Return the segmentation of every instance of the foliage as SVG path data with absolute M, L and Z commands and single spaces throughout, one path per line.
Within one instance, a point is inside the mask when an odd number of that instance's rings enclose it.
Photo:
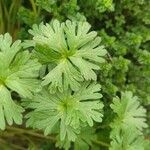
M 148 0 L 45 0 L 0 0 L 0 35 L 0 66 L 0 149 L 11 149 L 15 150 L 22 149 L 46 150 L 51 149 L 90 150 L 136 150 L 149 150 L 150 143 L 150 84 L 150 1 Z M 22 41 L 16 39 L 21 39 Z
M 142 107 L 137 99 L 137 97 L 133 97 L 132 93 L 127 91 L 121 94 L 121 99 L 117 98 L 119 97 L 113 99 L 113 104 L 111 104 L 111 107 L 113 110 L 117 115 L 117 116 L 111 125 L 112 130 L 110 136 L 112 140 L 111 145 L 111 150 L 120 149 L 120 150 L 127 149 L 132 150 L 137 149 L 144 150 L 144 138 L 141 133 L 143 129 L 147 127 L 147 124 L 145 123 L 146 119 L 145 120 L 146 114 L 146 112 L 144 108 Z
M 76 91 L 80 86 L 79 82 L 86 80 L 96 80 L 96 75 L 94 71 L 100 69 L 97 63 L 101 63 L 105 61 L 102 57 L 107 53 L 103 46 L 99 46 L 100 38 L 96 36 L 96 32 L 93 31 L 88 33 L 90 26 L 88 23 L 84 22 L 77 23 L 69 21 L 69 20 L 64 23 L 60 24 L 56 19 L 51 26 L 48 24 L 44 25 L 40 23 L 39 28 L 37 25 L 33 26 L 33 30 L 28 30 L 33 36 L 33 41 L 35 48 L 35 55 L 43 64 L 52 65 L 54 66 L 46 76 L 44 76 L 44 80 L 41 85 L 49 85 L 50 92 L 54 92 L 58 89 L 61 92 L 64 85 L 64 89 L 68 89 L 69 85 L 72 90 Z
M 12 42 L 12 38 L 7 32 L 4 36 L 0 34 L 0 105 L 1 103 L 0 112 L 0 123 L 1 121 L 0 127 L 1 129 L 5 129 L 5 118 L 9 125 L 12 125 L 13 121 L 18 124 L 22 124 L 22 116 L 21 112 L 23 112 L 23 107 L 16 105 L 11 96 L 11 91 L 15 91 L 16 92 L 22 97 L 31 97 L 33 92 L 38 89 L 39 85 L 39 81 L 35 78 L 38 76 L 38 71 L 40 67 L 40 64 L 36 61 L 38 60 L 31 60 L 30 58 L 31 56 L 28 51 L 21 51 L 21 41 L 17 41 L 13 43 Z
M 111 126 L 114 129 L 112 130 L 118 129 L 116 130 L 125 129 L 126 131 L 126 128 L 136 128 L 141 131 L 143 127 L 144 128 L 147 127 L 147 124 L 145 123 L 146 119 L 145 120 L 146 115 L 146 111 L 145 110 L 140 104 L 137 99 L 137 97 L 132 97 L 132 93 L 130 92 L 124 92 L 126 93 L 122 93 L 121 98 L 120 100 L 118 97 L 113 99 L 113 104 L 111 104 L 111 107 L 116 114 L 117 112 L 117 118 L 116 118 Z

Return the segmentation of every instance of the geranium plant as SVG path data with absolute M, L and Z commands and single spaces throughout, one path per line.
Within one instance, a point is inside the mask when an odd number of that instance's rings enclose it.
M 25 124 L 27 128 L 32 128 L 34 132 L 43 132 L 45 137 L 53 135 L 57 147 L 62 148 L 66 150 L 72 148 L 76 150 L 84 149 L 84 150 L 92 148 L 94 150 L 98 148 L 93 146 L 92 143 L 96 143 L 97 136 L 96 134 L 98 126 L 105 125 L 109 127 L 110 144 L 101 142 L 102 146 L 107 147 L 111 150 L 136 150 L 134 149 L 144 150 L 145 143 L 142 129 L 147 128 L 146 117 L 146 110 L 140 103 L 137 96 L 134 96 L 132 92 L 127 90 L 120 91 L 120 95 L 116 96 L 112 96 L 112 101 L 109 106 L 103 97 L 106 93 L 102 91 L 104 80 L 102 83 L 97 80 L 101 73 L 107 65 L 108 58 L 112 61 L 110 55 L 101 43 L 101 39 L 97 34 L 97 32 L 89 30 L 91 27 L 89 23 L 84 21 L 72 21 L 68 20 L 62 23 L 58 20 L 54 20 L 49 23 L 42 23 L 33 25 L 33 28 L 29 30 L 32 38 L 22 42 L 20 40 L 13 42 L 11 36 L 7 33 L 3 35 L 0 35 L 0 129 L 5 130 L 7 123 L 10 127 L 14 123 L 22 126 Z M 110 117 L 109 124 L 106 120 L 106 117 L 105 109 L 108 109 L 110 113 Z M 125 63 L 121 56 L 119 59 Z

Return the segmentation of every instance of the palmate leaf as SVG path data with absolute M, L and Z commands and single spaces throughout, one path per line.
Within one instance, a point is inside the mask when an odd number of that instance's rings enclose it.
M 27 51 L 20 51 L 21 47 L 21 45 L 20 41 L 16 41 L 16 42 L 12 44 L 12 40 L 9 34 L 6 33 L 3 37 L 3 35 L 0 35 L 0 79 L 4 84 L 12 90 L 17 92 L 18 93 L 22 96 L 27 97 L 31 96 L 33 91 L 34 91 L 38 88 L 39 84 L 39 81 L 34 78 L 38 77 L 39 73 L 40 64 L 35 60 L 29 59 L 31 58 L 31 54 Z
M 0 86 L 0 129 L 4 130 L 6 125 L 5 120 L 6 120 L 9 125 L 12 125 L 14 121 L 17 124 L 22 124 L 22 115 L 21 113 L 25 110 L 22 107 L 14 103 L 14 101 L 12 100 L 10 92 L 5 86 L 1 85 Z
M 39 87 L 39 81 L 35 78 L 38 77 L 39 73 L 40 64 L 36 61 L 38 60 L 32 60 L 30 59 L 31 55 L 28 51 L 26 51 L 18 53 L 14 60 L 9 67 L 10 69 L 10 73 L 11 73 L 7 78 L 5 82 L 8 87 L 17 92 L 22 96 L 27 97 L 32 96 L 32 92 L 35 92 Z
M 90 25 L 86 22 L 80 22 L 78 23 L 67 20 L 65 23 L 61 23 L 57 20 L 55 20 L 50 24 L 43 25 L 42 23 L 38 26 L 34 25 L 32 30 L 28 30 L 33 36 L 33 41 L 31 42 L 35 48 L 35 55 L 43 64 L 47 64 L 52 63 L 56 65 L 43 79 L 42 85 L 49 85 L 49 88 L 52 94 L 57 90 L 61 91 L 65 88 L 66 89 L 70 88 L 75 91 L 79 89 L 80 85 L 79 82 L 84 80 L 96 80 L 96 73 L 93 71 L 100 69 L 98 63 L 104 62 L 103 56 L 107 53 L 103 46 L 99 46 L 101 41 L 100 37 L 97 37 L 97 33 L 93 31 L 89 33 Z
M 1 121 L 1 124 L 0 128 L 3 129 L 5 128 L 5 118 L 9 125 L 11 125 L 13 121 L 13 119 L 15 123 L 20 124 L 22 116 L 21 113 L 23 109 L 19 106 L 15 104 L 11 97 L 11 91 L 15 91 L 16 92 L 22 97 L 31 97 L 33 92 L 34 92 L 39 89 L 39 81 L 35 78 L 38 77 L 39 73 L 40 64 L 36 60 L 32 60 L 31 58 L 31 54 L 27 51 L 21 51 L 21 42 L 19 41 L 12 43 L 12 39 L 10 35 L 7 33 L 3 35 L 0 35 L 0 88 L 1 86 L 0 92 L 1 96 L 0 97 L 0 103 L 1 113 L 0 117 Z
M 100 122 L 102 121 L 102 112 L 103 104 L 98 100 L 103 96 L 99 93 L 100 89 L 100 85 L 98 84 L 93 83 L 89 85 L 90 84 L 84 82 L 82 85 L 81 90 L 79 90 L 73 93 L 72 92 L 71 90 L 63 91 L 63 93 L 58 92 L 55 94 L 51 94 L 45 89 L 40 93 L 35 95 L 32 100 L 28 99 L 30 100 L 25 99 L 24 104 L 27 108 L 34 109 L 34 110 L 30 112 L 27 116 L 27 118 L 29 118 L 27 122 L 27 126 L 29 126 L 40 129 L 43 129 L 45 134 L 46 135 L 50 133 L 56 124 L 59 124 L 60 128 L 60 139 L 63 140 L 67 137 L 69 140 L 74 141 L 78 132 L 80 131 L 80 128 L 84 123 L 90 125 L 88 126 L 93 126 L 93 121 Z
M 109 149 L 110 150 L 144 150 L 144 138 L 141 134 L 140 137 L 138 132 L 135 128 L 131 128 L 125 131 L 121 130 L 121 131 L 117 133 L 112 137 L 113 141 L 112 140 L 111 145 Z
M 121 97 L 121 99 L 120 99 L 117 97 L 113 99 L 113 104 L 111 104 L 111 107 L 113 110 L 117 115 L 117 116 L 114 121 L 111 125 L 113 129 L 115 135 L 115 131 L 118 132 L 117 130 L 123 129 L 136 128 L 140 131 L 142 131 L 142 129 L 147 127 L 146 120 L 146 111 L 140 104 L 137 97 L 135 96 L 133 96 L 132 92 L 126 91 L 127 92 L 122 92 Z
M 112 140 L 110 150 L 117 150 L 115 149 L 124 150 L 136 150 L 134 149 L 140 150 L 144 150 L 144 139 L 142 135 L 142 130 L 147 127 L 146 120 L 146 111 L 140 104 L 137 97 L 135 96 L 133 96 L 132 92 L 128 91 L 126 91 L 121 93 L 121 98 L 117 97 L 113 99 L 113 104 L 112 102 L 111 107 L 116 114 L 117 114 L 114 120 L 111 124 L 112 131 L 111 132 L 110 137 Z

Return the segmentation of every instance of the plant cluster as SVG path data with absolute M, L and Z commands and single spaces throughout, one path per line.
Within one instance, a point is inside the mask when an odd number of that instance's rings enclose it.
M 26 1 L 22 0 L 0 0 L 0 149 L 11 149 L 15 150 L 24 149 L 42 150 L 55 149 L 78 150 L 136 150 L 149 150 L 150 142 L 150 83 L 150 1 L 146 0 L 79 0 L 30 0 Z

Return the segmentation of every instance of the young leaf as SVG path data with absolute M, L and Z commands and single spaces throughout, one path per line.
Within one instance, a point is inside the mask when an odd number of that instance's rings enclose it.
M 41 23 L 40 26 L 34 25 L 32 30 L 28 30 L 33 36 L 33 40 L 35 44 L 35 56 L 43 63 L 48 63 L 46 64 L 52 63 L 56 65 L 43 79 L 42 85 L 49 85 L 50 92 L 53 93 L 57 90 L 61 91 L 65 88 L 66 89 L 70 88 L 74 91 L 78 90 L 80 86 L 79 82 L 86 80 L 96 80 L 96 74 L 94 70 L 100 70 L 98 63 L 105 62 L 103 57 L 106 53 L 104 47 L 99 45 L 101 41 L 100 37 L 97 37 L 97 33 L 93 31 L 89 33 L 90 25 L 86 22 L 72 22 L 68 20 L 64 23 L 60 23 L 58 20 L 54 20 L 51 24 L 47 24 L 45 25 Z M 65 85 L 65 87 L 62 86 Z
M 138 132 L 135 128 L 131 128 L 125 131 L 121 130 L 121 131 L 117 133 L 112 137 L 113 141 L 112 140 L 111 145 L 109 149 L 110 150 L 144 150 L 144 138 L 141 134 L 140 137 Z
M 117 130 L 131 128 L 129 127 L 133 128 L 133 127 L 138 129 L 138 130 L 142 131 L 142 129 L 147 127 L 146 120 L 146 111 L 140 104 L 137 97 L 135 96 L 133 96 L 132 92 L 126 91 L 127 92 L 122 92 L 121 97 L 121 99 L 120 99 L 117 97 L 113 99 L 113 104 L 111 104 L 111 107 L 113 110 L 117 115 L 116 119 L 114 121 L 111 125 L 114 130 L 116 129 Z
M 103 107 L 103 104 L 98 100 L 103 96 L 99 93 L 100 89 L 100 85 L 98 84 L 93 83 L 91 84 L 87 83 L 83 83 L 81 90 L 79 90 L 73 93 L 69 88 L 67 91 L 63 91 L 63 93 L 58 92 L 54 94 L 50 94 L 46 89 L 42 89 L 44 90 L 38 94 L 37 94 L 30 100 L 25 99 L 24 101 L 24 105 L 28 108 L 35 109 L 27 115 L 27 118 L 29 118 L 27 122 L 27 126 L 29 126 L 40 129 L 43 129 L 45 134 L 46 135 L 50 133 L 56 124 L 60 124 L 60 139 L 63 140 L 67 137 L 69 138 L 67 139 L 74 141 L 76 137 L 77 132 L 83 124 L 84 123 L 90 125 L 88 126 L 93 126 L 93 121 L 100 122 L 102 121 L 102 116 L 103 116 L 101 112 Z

